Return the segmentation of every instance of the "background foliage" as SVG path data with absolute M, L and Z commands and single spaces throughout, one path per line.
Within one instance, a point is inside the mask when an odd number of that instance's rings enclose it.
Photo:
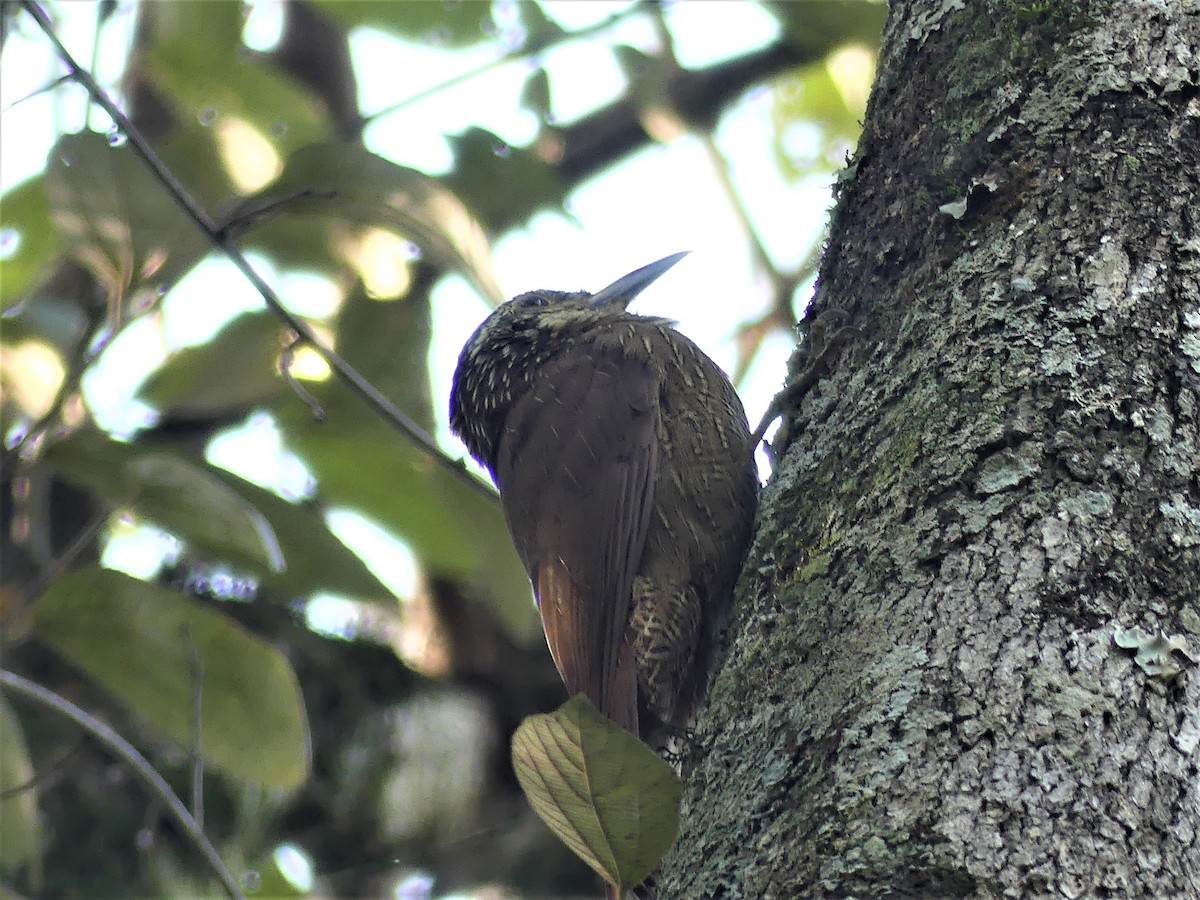
M 122 134 L 69 78 L 44 85 L 60 128 L 42 170 L 0 197 L 3 566 L 0 666 L 57 691 L 135 741 L 184 798 L 249 894 L 382 894 L 399 889 L 478 892 L 489 886 L 551 896 L 595 890 L 594 877 L 551 839 L 525 806 L 508 765 L 507 741 L 521 718 L 562 701 L 525 581 L 490 493 L 434 458 L 371 408 L 266 309 L 228 316 L 177 343 L 137 390 L 150 413 L 100 414 L 122 365 L 138 369 L 125 336 L 148 324 L 161 332 L 206 311 L 171 309 L 180 282 L 205 278 L 188 295 L 220 309 L 225 284 L 210 272 L 221 255 L 153 176 Z M 872 47 L 885 15 L 881 4 L 853 1 L 732 4 L 732 14 L 769 12 L 779 24 L 769 42 L 699 69 L 682 66 L 672 51 L 686 25 L 670 5 L 612 4 L 608 17 L 569 31 L 549 3 L 370 3 L 321 1 L 280 4 L 281 33 L 268 50 L 246 45 L 247 9 L 241 2 L 48 5 L 51 20 L 94 18 L 94 48 L 71 46 L 85 66 L 115 53 L 121 70 L 102 81 L 180 184 L 330 346 L 425 431 L 436 431 L 438 366 L 428 368 L 438 282 L 455 272 L 488 303 L 505 296 L 492 266 L 492 243 L 547 210 L 569 219 L 570 193 L 648 146 L 667 154 L 684 137 L 707 147 L 747 246 L 774 299 L 737 337 L 739 374 L 773 332 L 788 331 L 811 286 L 815 248 L 793 247 L 799 265 L 775 267 L 765 245 L 802 234 L 767 235 L 749 213 L 714 134 L 744 97 L 769 92 L 764 119 L 782 178 L 827 180 L 856 133 L 870 75 L 845 48 Z M 5 891 L 51 897 L 212 892 L 211 876 L 126 768 L 46 708 L 0 695 L 0 867 Z M 475 124 L 443 137 L 454 161 L 442 172 L 396 164 L 363 136 L 414 100 L 400 83 L 394 106 L 365 116 L 350 36 L 372 28 L 396 46 L 474 54 L 442 96 L 516 66 L 524 85 L 513 99 L 538 121 L 532 140 L 513 144 Z M 625 75 L 624 93 L 565 122 L 554 111 L 588 71 L 546 63 L 586 52 L 611 54 Z M 414 586 L 398 598 L 388 556 L 344 543 L 331 511 L 351 511 L 405 545 L 416 563 Z M 268 471 L 301 471 L 300 479 L 249 478 L 263 460 L 217 466 L 214 446 L 249 423 L 273 435 Z M 45 40 L 27 10 L 4 4 L 3 42 Z M 294 274 L 319 284 L 332 301 L 315 313 L 288 295 Z M 643 20 L 654 39 L 634 45 L 621 38 L 623 23 Z

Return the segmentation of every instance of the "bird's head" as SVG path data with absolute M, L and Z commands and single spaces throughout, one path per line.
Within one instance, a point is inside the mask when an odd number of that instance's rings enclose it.
M 596 293 L 537 290 L 524 293 L 499 306 L 475 331 L 461 352 L 454 377 L 451 397 L 450 422 L 452 430 L 464 440 L 473 456 L 490 465 L 499 428 L 507 409 L 523 385 L 528 383 L 534 370 L 556 353 L 565 352 L 591 329 L 628 315 L 625 308 L 638 294 L 688 254 L 682 251 L 642 267 L 622 277 Z

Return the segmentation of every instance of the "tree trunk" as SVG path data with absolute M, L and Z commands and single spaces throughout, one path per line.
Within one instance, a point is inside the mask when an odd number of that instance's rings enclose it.
M 696 735 L 679 838 L 659 882 L 663 897 L 1200 897 L 1200 687 L 1193 660 L 1200 659 L 1200 8 L 1195 0 L 965 3 L 893 2 L 862 144 L 841 189 L 815 309 L 844 309 L 859 330 L 793 416 L 793 438 L 763 499 L 757 538 L 743 577 L 727 657 Z

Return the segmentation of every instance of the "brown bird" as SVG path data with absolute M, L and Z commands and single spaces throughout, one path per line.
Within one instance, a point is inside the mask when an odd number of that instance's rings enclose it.
M 495 479 L 516 549 L 531 579 L 552 657 L 570 694 L 584 692 L 602 713 L 635 734 L 646 735 L 658 722 L 684 727 L 706 691 L 717 642 L 749 540 L 758 490 L 747 419 L 735 389 L 720 368 L 666 319 L 627 313 L 628 302 L 685 255 L 681 252 L 634 271 L 595 294 L 533 290 L 500 306 L 475 332 L 460 354 L 451 396 L 450 426 Z

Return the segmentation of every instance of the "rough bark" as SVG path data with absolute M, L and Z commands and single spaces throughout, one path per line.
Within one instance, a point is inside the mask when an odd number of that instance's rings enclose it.
M 764 496 L 757 538 L 740 586 L 738 615 L 692 758 L 680 839 L 666 862 L 659 895 L 673 897 L 1200 897 L 1200 683 L 1187 651 L 1200 657 L 1200 5 L 1193 0 L 1037 3 L 893 2 L 862 145 L 841 190 L 816 306 L 845 309 L 861 331 L 794 415 L 793 440 Z M 1184 649 L 1134 655 L 1117 634 L 1132 629 L 1178 637 Z

